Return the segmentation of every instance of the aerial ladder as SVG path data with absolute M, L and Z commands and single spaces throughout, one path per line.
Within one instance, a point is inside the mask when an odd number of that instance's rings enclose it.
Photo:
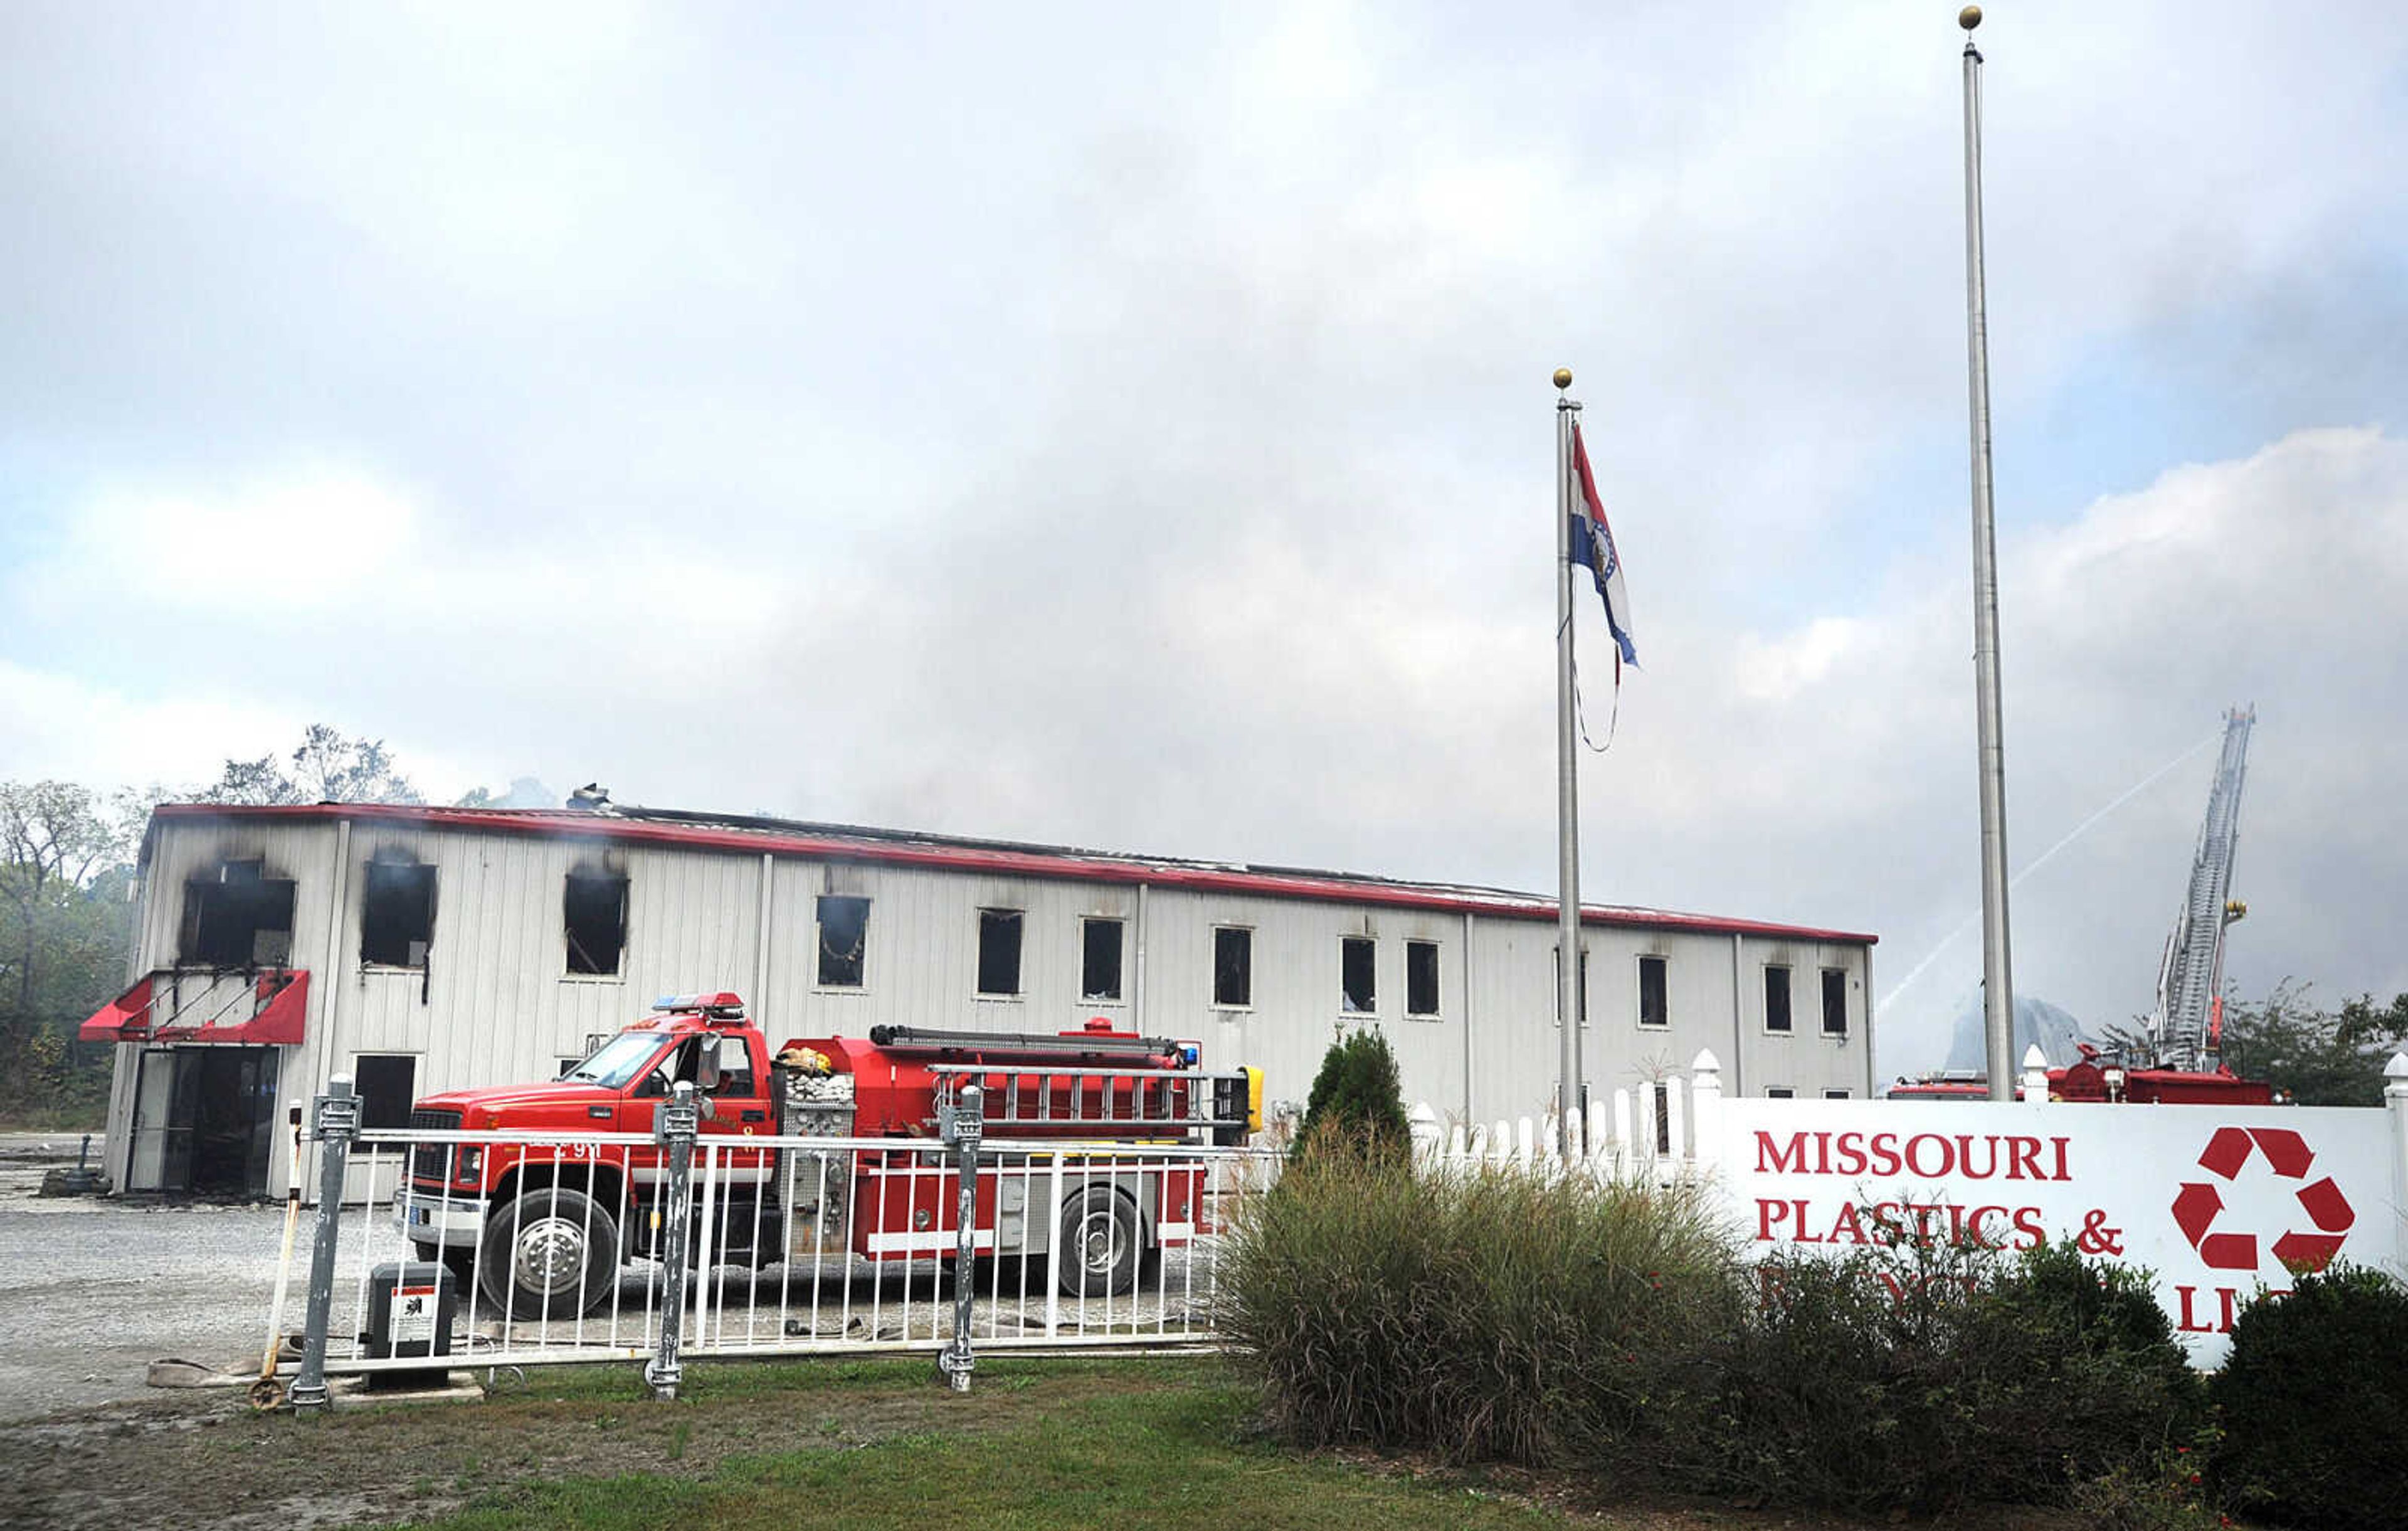
M 2246 906 L 2229 897 L 2248 741 L 2256 719 L 2254 707 L 2228 710 L 2221 753 L 2195 854 L 2189 885 L 2162 956 L 2156 1007 L 2146 1024 L 2157 1068 L 2200 1071 L 2216 1068 L 2221 1049 L 2222 979 L 2226 927 L 2246 914 Z

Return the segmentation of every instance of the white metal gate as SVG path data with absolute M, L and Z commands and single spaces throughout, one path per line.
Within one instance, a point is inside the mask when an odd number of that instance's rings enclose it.
M 706 1135 L 677 1142 L 632 1135 L 396 1129 L 331 1133 L 321 1100 L 321 1178 L 336 1194 L 319 1207 L 318 1240 L 333 1244 L 311 1311 L 323 1307 L 322 1374 L 672 1357 L 717 1357 L 939 1352 L 960 1333 L 958 1150 L 932 1139 Z M 1278 1176 L 1281 1155 L 1247 1148 L 987 1139 L 977 1146 L 967 1337 L 977 1350 L 1081 1351 L 1187 1349 L 1212 1342 L 1223 1232 Z M 511 1164 L 510 1195 L 477 1197 L 495 1154 Z M 294 1402 L 314 1402 L 305 1360 Z

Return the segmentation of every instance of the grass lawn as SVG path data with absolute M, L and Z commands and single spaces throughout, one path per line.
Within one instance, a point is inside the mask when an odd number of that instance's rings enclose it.
M 862 1370 L 821 1423 L 821 1438 L 786 1442 L 757 1440 L 703 1472 L 654 1471 L 512 1487 L 485 1496 L 460 1513 L 417 1524 L 463 1531 L 562 1525 L 636 1528 L 681 1524 L 724 1528 L 1001 1528 L 1085 1526 L 1179 1529 L 1226 1524 L 1275 1527 L 1536 1527 L 1566 1524 L 1558 1515 L 1459 1485 L 1441 1489 L 1331 1460 L 1300 1458 L 1255 1438 L 1248 1425 L 1251 1398 L 1211 1363 L 1116 1364 L 1082 1379 L 1087 1387 L 1057 1391 L 1064 1371 L 992 1361 L 966 1400 L 935 1390 L 924 1362 Z M 896 1431 L 847 1439 L 850 1408 L 865 1401 Z M 920 1420 L 907 1424 L 894 1415 L 896 1403 Z
M 986 1356 L 967 1396 L 937 1386 L 929 1361 L 692 1364 L 676 1404 L 651 1402 L 633 1366 L 535 1369 L 480 1402 L 358 1404 L 307 1417 L 251 1414 L 231 1392 L 167 1394 L 10 1426 L 0 1451 L 0 1523 L 70 1531 L 187 1531 L 212 1526 L 406 1525 L 482 1531 L 526 1527 L 895 1528 L 1157 1527 L 1604 1528 L 1608 1531 L 1799 1531 L 1862 1525 L 1846 1518 L 1696 1501 L 1597 1504 L 1578 1480 L 1507 1469 L 1447 1473 L 1370 1459 L 1297 1453 L 1256 1430 L 1254 1393 L 1212 1358 L 1038 1359 Z M 1957 1531 L 2070 1531 L 2066 1516 L 2008 1510 L 1952 1518 Z

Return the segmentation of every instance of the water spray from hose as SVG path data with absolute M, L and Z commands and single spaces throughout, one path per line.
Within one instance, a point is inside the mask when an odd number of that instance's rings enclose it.
M 2091 814 L 2013 876 L 2008 884 L 2011 891 L 2081 837 L 2087 831 L 2210 744 L 2222 738 L 2222 729 L 2208 733 Z M 1938 961 L 1955 942 L 1972 929 L 1979 919 L 1979 911 L 1961 922 L 1878 1000 L 1879 1007 L 1885 1011 L 1894 1000 Z

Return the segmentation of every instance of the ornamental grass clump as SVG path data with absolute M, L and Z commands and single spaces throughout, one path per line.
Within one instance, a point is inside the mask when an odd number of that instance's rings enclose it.
M 1694 1351 L 1730 1287 L 1726 1249 L 1694 1195 L 1512 1167 L 1420 1170 L 1376 1140 L 1318 1133 L 1278 1184 L 1239 1219 L 1223 1278 L 1220 1323 L 1232 1352 L 1262 1380 L 1274 1422 L 1304 1445 L 1360 1443 L 1432 1452 L 1447 1460 L 1593 1461 L 1659 1405 L 1652 1391 L 1674 1358 Z

